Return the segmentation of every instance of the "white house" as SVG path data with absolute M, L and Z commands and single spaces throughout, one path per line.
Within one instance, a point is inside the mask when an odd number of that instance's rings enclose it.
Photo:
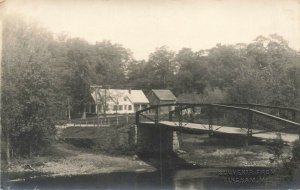
M 92 98 L 92 102 L 88 104 L 87 111 L 87 113 L 94 113 L 103 114 L 105 110 L 107 114 L 116 114 L 114 113 L 122 114 L 126 114 L 133 113 L 137 111 L 145 108 L 149 106 L 149 102 L 142 90 L 114 89 L 100 89 L 93 91 L 91 94 Z M 98 106 L 95 106 L 97 101 Z M 106 104 L 106 109 L 105 107 Z

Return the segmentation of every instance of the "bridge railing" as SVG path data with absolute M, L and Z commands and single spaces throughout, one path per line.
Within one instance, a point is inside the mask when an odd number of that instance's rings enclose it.
M 299 122 L 300 118 L 299 119 L 300 114 L 300 110 L 295 108 L 286 107 L 280 106 L 275 106 L 256 104 L 221 104 L 224 105 L 235 106 L 240 107 L 244 107 L 253 109 L 271 114 L 272 115 L 286 119 Z
M 83 119 L 74 119 L 69 122 L 69 125 L 82 127 L 89 126 L 97 127 L 106 126 L 117 125 L 130 124 L 134 124 L 135 122 L 135 115 L 111 115 L 113 116 L 103 117 L 98 117 L 100 118 L 95 117 Z
M 152 122 L 157 124 L 161 121 L 171 121 L 180 127 L 185 127 L 189 123 L 194 123 L 203 124 L 203 127 L 207 127 L 211 134 L 212 133 L 218 130 L 222 127 L 227 126 L 239 128 L 245 131 L 246 134 L 250 136 L 255 133 L 277 132 L 284 131 L 284 132 L 299 133 L 300 124 L 291 120 L 296 118 L 296 114 L 300 110 L 289 108 L 248 104 L 243 104 L 240 106 L 236 106 L 237 104 L 228 105 L 220 104 L 196 104 L 178 103 L 176 104 L 166 104 L 154 106 L 141 110 L 136 113 L 136 123 L 145 122 Z M 288 118 L 279 117 L 275 115 L 254 109 L 252 109 L 257 107 L 271 109 L 276 109 L 290 114 Z M 168 118 L 166 118 L 166 114 L 161 114 L 160 110 L 164 107 L 172 108 L 169 112 Z M 151 118 L 143 113 L 150 110 L 153 114 Z
M 231 104 L 217 103 L 217 105 L 224 105 L 238 107 L 245 108 L 249 108 L 264 112 L 279 117 L 290 120 L 295 121 L 299 123 L 300 121 L 300 110 L 298 109 L 286 107 L 274 106 L 265 105 L 257 104 Z M 197 106 L 204 105 L 206 104 L 198 104 L 182 103 L 180 104 L 189 105 L 193 105 Z M 174 110 L 170 112 L 170 115 L 174 114 L 177 111 L 175 110 Z M 185 109 L 184 106 L 183 109 Z
M 141 121 L 146 122 L 151 122 L 158 123 L 159 121 L 168 120 L 169 120 L 169 112 L 173 110 L 175 107 L 176 106 L 180 104 L 160 104 L 162 105 L 157 105 L 151 106 L 142 110 L 136 112 L 136 124 L 139 124 Z
M 244 115 L 238 120 L 241 122 L 247 127 L 247 134 L 251 136 L 253 134 L 263 133 L 270 132 L 282 132 L 299 133 L 300 131 L 300 124 L 294 121 L 293 121 L 286 119 L 267 113 L 253 109 L 249 108 L 243 108 L 234 106 L 222 105 L 214 104 L 213 107 L 219 109 L 231 110 L 235 110 L 240 112 L 240 115 Z M 246 115 L 247 119 L 244 119 Z M 243 127 L 243 124 L 240 125 Z M 234 118 L 237 119 L 237 117 Z M 255 132 L 252 131 L 255 130 Z M 230 115 L 233 116 L 235 115 Z
M 175 122 L 180 127 L 185 127 L 190 123 L 194 123 L 201 124 L 201 127 L 208 130 L 211 135 L 213 131 L 217 131 L 225 126 L 229 127 L 234 127 L 242 129 L 246 134 L 248 131 L 248 117 L 246 113 L 244 113 L 244 109 L 239 109 L 239 107 L 233 108 L 235 107 L 223 107 L 216 104 L 189 104 L 185 105 L 180 105 L 174 110 L 170 112 L 170 117 L 169 121 Z

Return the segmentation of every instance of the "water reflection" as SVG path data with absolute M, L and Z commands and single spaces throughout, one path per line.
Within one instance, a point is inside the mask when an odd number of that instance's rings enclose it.
M 138 189 L 174 189 L 178 190 L 185 189 L 221 189 L 228 188 L 226 189 L 239 188 L 263 188 L 265 184 L 247 183 L 249 184 L 237 183 L 229 183 L 225 181 L 223 177 L 219 175 L 219 168 L 200 168 L 196 169 L 190 169 L 170 170 L 162 172 L 158 171 L 154 172 L 145 172 L 141 173 L 133 172 L 120 172 L 105 174 L 66 177 L 43 177 L 16 182 L 9 182 L 8 184 L 13 189 L 32 189 L 36 188 L 41 189 Z

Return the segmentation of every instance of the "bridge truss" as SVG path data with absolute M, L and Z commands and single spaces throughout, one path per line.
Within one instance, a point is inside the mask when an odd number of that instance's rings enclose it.
M 201 104 L 179 103 L 174 104 L 165 104 L 152 106 L 136 112 L 136 124 L 145 123 L 152 123 L 157 125 L 167 121 L 180 128 L 188 127 L 191 124 L 197 124 L 202 125 L 203 128 L 207 129 L 208 133 L 211 135 L 225 127 L 233 127 L 241 129 L 247 136 L 251 136 L 255 134 L 261 134 L 271 132 L 282 132 L 295 134 L 299 134 L 300 138 L 300 124 L 299 122 L 300 110 L 292 108 L 262 105 L 258 104 Z M 168 112 L 163 111 L 163 108 L 169 108 Z

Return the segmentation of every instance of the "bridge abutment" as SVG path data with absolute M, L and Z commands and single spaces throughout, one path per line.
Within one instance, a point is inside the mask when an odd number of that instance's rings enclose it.
M 175 152 L 180 150 L 180 143 L 181 145 L 180 139 L 180 135 L 179 137 L 178 132 L 174 131 L 173 132 L 173 151 Z
M 139 155 L 143 155 L 151 157 L 156 157 L 160 155 L 165 156 L 173 153 L 173 147 L 177 147 L 179 150 L 179 143 L 176 143 L 176 139 L 173 140 L 174 133 L 176 134 L 173 130 L 167 129 L 163 127 L 158 126 L 152 127 L 154 126 L 149 126 L 146 124 L 140 124 L 137 128 L 137 152 Z

